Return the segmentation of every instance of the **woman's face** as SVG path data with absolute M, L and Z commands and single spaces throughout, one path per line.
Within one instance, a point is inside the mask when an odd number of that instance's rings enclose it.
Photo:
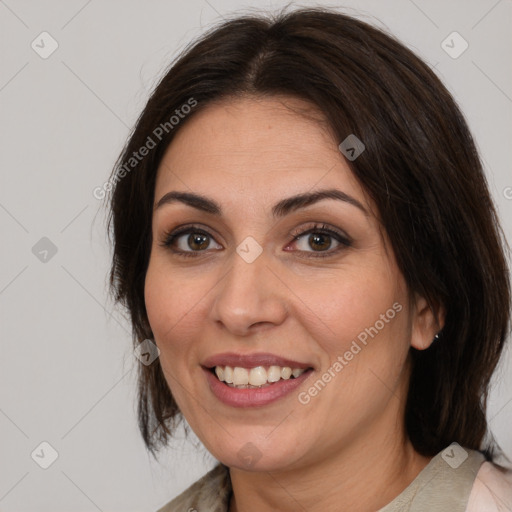
M 180 129 L 161 162 L 156 179 L 152 250 L 144 288 L 147 311 L 167 383 L 188 423 L 213 455 L 228 466 L 249 469 L 272 470 L 293 468 L 321 461 L 344 449 L 366 446 L 401 435 L 401 420 L 408 382 L 408 351 L 411 343 L 421 349 L 433 333 L 427 325 L 425 307 L 410 304 L 406 285 L 366 195 L 352 174 L 334 139 L 320 124 L 283 106 L 304 108 L 308 105 L 295 99 L 244 98 L 210 106 L 195 115 Z M 239 389 L 220 381 L 210 366 L 220 366 L 225 379 L 241 383 L 267 383 L 262 387 Z M 306 369 L 295 381 L 285 367 Z M 171 191 L 189 195 L 168 196 Z

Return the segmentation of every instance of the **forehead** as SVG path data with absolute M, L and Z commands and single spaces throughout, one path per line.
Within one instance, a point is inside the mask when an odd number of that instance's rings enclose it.
M 338 149 L 338 142 L 327 128 L 327 122 L 314 106 L 302 100 L 285 97 L 247 97 L 227 100 L 209 105 L 192 116 L 178 132 L 167 150 L 158 169 L 155 199 L 172 189 L 199 192 L 243 192 L 246 198 L 266 197 L 276 192 L 276 197 L 309 191 L 316 188 L 337 187 L 367 203 L 363 190 Z

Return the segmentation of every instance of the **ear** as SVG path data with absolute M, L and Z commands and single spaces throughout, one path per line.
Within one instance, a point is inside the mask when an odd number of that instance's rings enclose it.
M 424 350 L 429 348 L 434 340 L 435 335 L 441 331 L 444 326 L 446 313 L 444 307 L 440 304 L 433 304 L 431 308 L 425 298 L 415 293 L 412 309 L 413 314 L 412 319 L 411 346 L 419 350 Z

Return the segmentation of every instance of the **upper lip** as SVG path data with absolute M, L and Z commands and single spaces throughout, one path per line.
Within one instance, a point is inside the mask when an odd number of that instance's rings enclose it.
M 212 368 L 216 366 L 224 366 L 248 368 L 252 368 L 260 366 L 268 367 L 271 366 L 277 366 L 295 368 L 303 368 L 305 369 L 312 368 L 312 365 L 308 363 L 304 363 L 285 358 L 269 353 L 256 353 L 248 354 L 226 353 L 220 353 L 212 356 L 203 361 L 202 366 L 208 368 Z

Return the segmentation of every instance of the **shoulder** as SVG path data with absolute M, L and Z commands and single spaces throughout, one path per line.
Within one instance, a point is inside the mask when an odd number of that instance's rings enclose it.
M 512 470 L 503 468 L 490 462 L 483 462 L 476 476 L 468 501 L 466 512 L 480 512 L 484 510 L 487 512 L 497 512 L 503 510 L 512 510 Z
M 226 512 L 231 491 L 231 486 L 228 468 L 222 464 L 218 464 L 210 471 L 194 483 L 182 493 L 157 511 L 158 512 L 194 512 L 207 510 L 213 512 Z

